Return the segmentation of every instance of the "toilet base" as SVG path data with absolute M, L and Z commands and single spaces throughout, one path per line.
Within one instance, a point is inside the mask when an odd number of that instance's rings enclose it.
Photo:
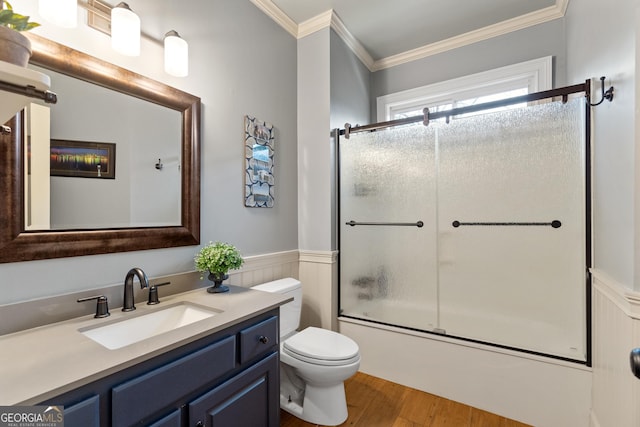
M 348 416 L 344 386 L 343 382 L 336 385 L 327 387 L 318 387 L 308 384 L 306 385 L 302 405 L 294 400 L 290 400 L 288 396 L 280 395 L 280 407 L 284 410 L 301 419 L 310 423 L 326 426 L 333 426 L 341 424 L 347 419 Z

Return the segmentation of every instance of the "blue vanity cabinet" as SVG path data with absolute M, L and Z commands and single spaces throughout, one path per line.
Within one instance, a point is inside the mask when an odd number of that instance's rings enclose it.
M 279 427 L 279 330 L 278 307 L 183 346 L 159 355 L 94 382 L 41 403 L 51 405 L 65 405 L 65 427 L 115 427 L 138 426 L 169 427 L 200 426 L 238 426 Z
M 277 353 L 273 353 L 235 377 L 208 392 L 188 405 L 190 427 L 242 426 L 261 427 L 275 427 L 279 425 L 279 412 L 272 410 L 272 399 L 279 399 L 279 382 L 277 378 L 279 374 L 279 361 Z
M 150 414 L 158 414 L 195 390 L 201 389 L 212 383 L 217 379 L 234 370 L 236 366 L 236 346 L 235 335 L 230 335 L 201 349 L 150 371 L 114 387 L 111 392 L 112 420 L 112 426 L 129 426 L 146 420 Z

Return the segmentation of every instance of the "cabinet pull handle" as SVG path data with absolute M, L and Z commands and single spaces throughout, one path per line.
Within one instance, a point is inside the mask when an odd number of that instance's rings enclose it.
M 260 342 L 264 344 L 267 344 L 269 341 L 268 337 L 264 336 L 260 336 L 259 339 Z
M 204 427 L 204 425 L 203 421 L 199 420 L 196 424 L 196 427 Z

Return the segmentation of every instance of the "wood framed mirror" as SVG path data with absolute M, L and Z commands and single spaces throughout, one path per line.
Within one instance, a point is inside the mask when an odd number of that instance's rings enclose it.
M 200 125 L 201 103 L 200 98 L 33 34 L 27 34 L 32 43 L 33 55 L 30 63 L 43 68 L 131 96 L 179 112 L 181 116 L 180 157 L 180 224 L 168 226 L 133 226 L 52 230 L 27 230 L 25 226 L 25 122 L 24 113 L 20 113 L 8 123 L 12 130 L 11 135 L 0 135 L 0 263 L 56 258 L 193 245 L 200 244 Z

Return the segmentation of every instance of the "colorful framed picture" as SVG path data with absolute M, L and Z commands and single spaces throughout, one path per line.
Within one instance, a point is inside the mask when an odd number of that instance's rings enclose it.
M 115 179 L 115 154 L 116 144 L 112 143 L 107 143 L 61 140 L 52 139 L 50 143 L 50 175 L 55 176 Z
M 250 116 L 245 116 L 245 130 L 244 134 L 245 156 L 245 187 L 244 198 L 246 207 L 274 207 L 274 192 L 275 188 L 274 175 L 274 129 L 272 124 L 262 121 Z

